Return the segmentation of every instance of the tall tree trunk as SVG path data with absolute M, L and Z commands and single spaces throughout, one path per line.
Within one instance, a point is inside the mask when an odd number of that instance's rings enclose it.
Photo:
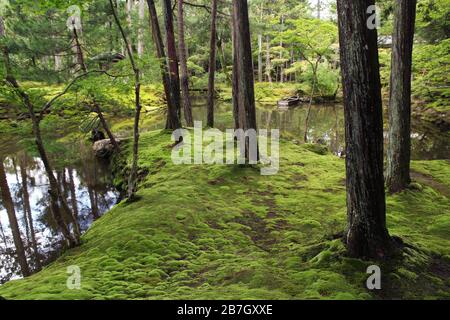
M 347 248 L 350 255 L 354 257 L 372 259 L 382 259 L 391 252 L 391 240 L 386 225 L 386 210 L 383 171 L 383 125 L 381 91 L 377 42 L 377 29 L 371 30 L 367 28 L 367 8 L 374 4 L 374 0 L 363 0 L 359 1 L 337 0 L 338 13 L 342 71 L 346 125 L 346 160 L 348 227 L 346 238 Z
M 145 0 L 139 0 L 138 10 L 139 12 L 139 19 L 138 40 L 138 47 L 137 49 L 139 58 L 142 58 L 144 54 L 144 31 L 143 27 L 145 18 Z
M 163 8 L 163 14 L 165 23 L 166 35 L 167 49 L 167 53 L 169 68 L 170 81 L 171 89 L 177 113 L 179 119 L 181 114 L 180 93 L 180 83 L 177 52 L 175 40 L 175 36 L 173 22 L 173 17 L 171 0 L 162 0 Z
M 142 108 L 141 101 L 140 91 L 141 87 L 141 78 L 140 71 L 135 61 L 133 53 L 130 47 L 128 42 L 127 37 L 122 27 L 112 0 L 109 0 L 113 15 L 117 26 L 121 34 L 123 40 L 127 48 L 130 62 L 134 75 L 135 103 L 135 113 L 133 131 L 133 155 L 131 168 L 130 175 L 128 181 L 128 199 L 133 200 L 136 191 L 137 183 L 137 179 L 139 148 L 139 140 L 140 136 L 139 127 L 141 111 Z
M 73 213 L 77 218 L 77 220 L 79 215 L 78 206 L 76 192 L 74 178 L 73 174 L 73 170 L 69 168 L 68 170 L 69 182 L 69 188 L 71 201 L 71 205 Z
M 235 39 L 234 43 L 235 47 L 235 54 L 237 54 L 237 73 L 235 78 L 238 82 L 238 94 L 239 128 L 245 131 L 252 129 L 257 130 L 256 117 L 256 111 L 254 91 L 254 78 L 250 30 L 247 0 L 233 0 L 233 5 L 235 24 Z M 249 154 L 249 147 L 247 141 L 245 155 L 248 160 Z M 253 161 L 258 159 L 249 159 Z
M 284 63 L 281 63 L 280 68 L 280 82 L 283 83 L 284 83 Z M 279 58 L 282 59 L 283 59 L 283 41 L 281 38 L 280 43 L 280 53 Z M 282 14 L 281 19 L 281 27 L 283 31 L 284 29 L 285 18 Z
M 154 1 L 152 0 L 147 0 L 148 7 L 149 11 L 149 20 L 152 33 L 153 40 L 156 48 L 156 56 L 160 61 L 160 65 L 163 85 L 167 101 L 168 108 L 166 125 L 166 129 L 170 129 L 174 130 L 181 127 L 180 118 L 178 117 L 178 113 L 174 95 L 171 85 L 167 63 L 164 45 L 158 20 L 158 17 Z
M 31 243 L 34 253 L 37 270 L 40 270 L 42 267 L 40 258 L 36 239 L 34 226 L 31 207 L 29 197 L 28 185 L 26 168 L 25 159 L 21 158 L 20 170 L 22 186 L 23 201 L 24 213 L 28 218 L 29 227 L 30 231 L 30 237 Z
M 70 248 L 78 244 L 78 239 L 73 237 L 68 226 L 64 220 L 58 205 L 58 201 L 60 200 L 62 207 L 68 207 L 65 199 L 55 177 L 42 140 L 39 121 L 34 110 L 34 107 L 27 93 L 19 85 L 12 72 L 10 61 L 8 48 L 5 46 L 1 46 L 2 51 L 7 81 L 16 91 L 21 98 L 28 111 L 32 123 L 32 127 L 35 138 L 36 145 L 48 177 L 50 186 L 49 191 L 53 206 L 53 210 L 52 211 L 60 229 Z M 0 39 L 4 37 L 3 21 L 0 16 Z
M 129 37 L 127 40 L 128 46 L 128 50 L 132 52 L 133 52 L 133 36 L 132 38 L 133 24 L 132 18 L 133 4 L 134 0 L 126 0 L 126 5 L 125 9 L 126 13 L 126 17 L 129 33 Z
M 258 80 L 259 82 L 263 82 L 263 68 L 262 49 L 262 34 L 258 34 Z
M 272 70 L 271 62 L 270 47 L 270 37 L 268 34 L 266 37 L 266 71 L 267 79 L 269 83 L 272 83 L 272 78 L 271 74 Z
M 214 108 L 215 86 L 215 82 L 216 60 L 216 45 L 217 33 L 216 29 L 217 9 L 217 0 L 212 0 L 211 18 L 210 37 L 210 46 L 209 67 L 208 90 L 207 118 L 207 125 L 210 127 L 214 127 Z
M 233 58 L 232 79 L 232 101 L 233 107 L 234 129 L 240 129 L 239 118 L 239 88 L 238 84 L 239 78 L 238 80 L 239 64 L 238 66 L 239 59 L 237 47 L 237 34 L 236 36 L 237 28 L 237 20 L 235 16 L 235 11 L 233 7 L 231 30 L 232 40 L 232 54 Z
M 183 102 L 184 116 L 188 127 L 194 127 L 192 112 L 192 108 L 189 93 L 189 80 L 187 62 L 187 53 L 185 40 L 184 21 L 184 15 L 183 8 L 184 0 L 178 0 L 178 30 L 179 42 L 178 40 L 180 62 L 181 76 L 181 86 L 183 98 Z
M 397 0 L 395 4 L 393 44 L 390 89 L 389 120 L 389 139 L 387 163 L 387 176 L 386 180 L 389 191 L 393 193 L 401 191 L 407 187 L 411 181 L 410 174 L 411 138 L 411 80 L 412 58 L 417 0 Z
M 8 185 L 4 166 L 3 163 L 4 159 L 3 156 L 0 160 L 0 184 L 1 194 L 4 206 L 7 212 L 8 217 L 11 230 L 16 250 L 17 256 L 18 261 L 20 266 L 22 275 L 25 277 L 29 276 L 31 273 L 28 264 L 23 243 L 20 232 L 15 211 L 13 202 Z

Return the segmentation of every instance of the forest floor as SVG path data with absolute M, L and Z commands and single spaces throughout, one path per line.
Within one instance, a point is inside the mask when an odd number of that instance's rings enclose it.
M 450 166 L 448 161 L 418 161 L 412 163 L 414 182 L 409 190 L 388 198 L 388 225 L 391 233 L 406 242 L 402 257 L 380 265 L 382 272 L 382 291 L 369 291 L 366 287 L 367 267 L 376 264 L 346 257 L 343 243 L 339 236 L 344 231 L 346 223 L 345 192 L 345 164 L 343 160 L 314 145 L 298 145 L 286 140 L 280 142 L 280 172 L 273 176 L 261 176 L 259 166 L 250 167 L 211 165 L 174 165 L 170 157 L 173 144 L 169 133 L 161 130 L 142 134 L 140 152 L 141 179 L 137 200 L 131 203 L 122 202 L 98 220 L 83 237 L 81 246 L 66 252 L 55 262 L 29 278 L 10 282 L 0 287 L 0 295 L 8 299 L 378 299 L 450 299 Z M 81 268 L 81 290 L 67 289 L 67 268 L 74 265 Z M 125 150 L 121 160 L 116 162 L 119 169 L 127 160 L 130 150 Z M 117 175 L 116 182 L 120 183 L 126 168 Z

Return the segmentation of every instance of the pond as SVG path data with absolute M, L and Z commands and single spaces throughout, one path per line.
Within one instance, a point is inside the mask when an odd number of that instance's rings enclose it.
M 34 255 L 30 242 L 30 223 L 32 221 L 39 250 L 39 257 L 44 265 L 58 257 L 62 247 L 62 237 L 57 230 L 50 211 L 48 195 L 48 181 L 41 161 L 37 155 L 28 151 L 34 149 L 18 143 L 17 137 L 2 136 L 0 140 L 0 150 L 5 164 L 7 179 L 29 258 Z M 90 143 L 78 138 L 61 143 L 49 142 L 52 156 L 51 160 L 56 169 L 55 174 L 71 205 L 76 208 L 82 230 L 86 231 L 94 221 L 113 206 L 119 198 L 119 194 L 113 187 L 111 174 L 107 163 L 103 163 L 94 157 Z M 311 110 L 307 131 L 308 142 L 326 144 L 333 153 L 340 156 L 344 156 L 344 118 L 342 104 L 314 105 Z M 257 109 L 258 128 L 267 129 L 279 129 L 282 137 L 300 142 L 304 140 L 307 108 L 302 106 L 285 110 L 281 110 L 271 105 L 258 104 Z M 449 159 L 449 133 L 440 131 L 432 125 L 421 122 L 416 119 L 413 122 L 412 139 L 413 143 L 412 158 L 416 160 Z M 19 277 L 7 215 L 0 198 L 0 284 L 11 279 Z M 233 127 L 232 104 L 227 102 L 218 102 L 216 106 L 216 127 L 222 130 Z M 205 99 L 195 99 L 193 111 L 194 119 L 206 123 Z M 143 122 L 142 131 L 164 128 L 164 120 L 148 124 Z M 31 209 L 31 221 L 24 212 L 24 205 L 28 201 Z M 131 128 L 125 125 L 126 129 L 120 132 L 121 136 L 131 135 Z M 27 185 L 28 199 L 24 198 L 23 185 Z M 122 119 L 109 119 L 113 122 L 120 122 Z M 61 138 L 55 135 L 54 140 Z

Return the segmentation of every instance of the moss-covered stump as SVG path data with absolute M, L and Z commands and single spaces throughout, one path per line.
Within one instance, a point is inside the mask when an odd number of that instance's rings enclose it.
M 258 167 L 173 165 L 170 157 L 172 144 L 169 133 L 151 132 L 142 135 L 139 165 L 147 175 L 141 181 L 137 201 L 118 205 L 96 222 L 84 236 L 82 245 L 65 253 L 62 257 L 39 273 L 23 280 L 12 281 L 0 287 L 0 295 L 8 299 L 303 299 L 450 298 L 450 219 L 448 191 L 450 187 L 450 167 L 448 161 L 423 161 L 413 163 L 414 171 L 428 177 L 415 182 L 415 186 L 403 193 L 388 198 L 388 223 L 391 234 L 401 237 L 406 245 L 402 258 L 382 265 L 382 291 L 373 292 L 366 289 L 367 267 L 374 263 L 348 258 L 341 240 L 337 237 L 345 228 L 346 216 L 344 174 L 344 161 L 330 154 L 321 155 L 310 151 L 310 146 L 297 145 L 287 141 L 281 141 L 281 165 L 279 175 L 262 177 Z M 69 290 L 66 284 L 68 276 L 67 267 L 77 265 L 81 270 L 81 290 Z

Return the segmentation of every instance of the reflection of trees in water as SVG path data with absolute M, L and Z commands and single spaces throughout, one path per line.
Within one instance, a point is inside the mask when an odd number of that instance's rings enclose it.
M 10 181 L 13 204 L 16 209 L 23 235 L 25 251 L 31 268 L 36 271 L 40 268 L 39 261 L 44 265 L 56 259 L 64 245 L 64 240 L 53 217 L 50 198 L 48 192 L 48 182 L 40 160 L 29 156 L 25 151 L 9 150 L 9 159 L 5 163 Z M 89 227 L 93 220 L 91 213 L 93 207 L 98 218 L 114 204 L 117 198 L 117 194 L 111 183 L 109 168 L 105 165 L 97 162 L 91 151 L 90 147 L 82 143 L 73 143 L 71 147 L 63 150 L 69 150 L 68 155 L 58 155 L 60 159 L 55 167 L 55 173 L 57 181 L 70 205 L 82 223 L 84 231 Z M 9 227 L 3 223 L 0 227 L 0 283 L 6 282 L 20 273 L 20 269 L 17 264 L 16 254 Z M 68 224 L 72 222 L 71 213 L 63 212 L 63 218 Z M 92 203 L 88 194 L 92 192 Z M 4 209 L 0 199 L 0 210 Z M 69 149 L 78 149 L 78 153 Z M 57 157 L 53 153 L 51 157 Z

